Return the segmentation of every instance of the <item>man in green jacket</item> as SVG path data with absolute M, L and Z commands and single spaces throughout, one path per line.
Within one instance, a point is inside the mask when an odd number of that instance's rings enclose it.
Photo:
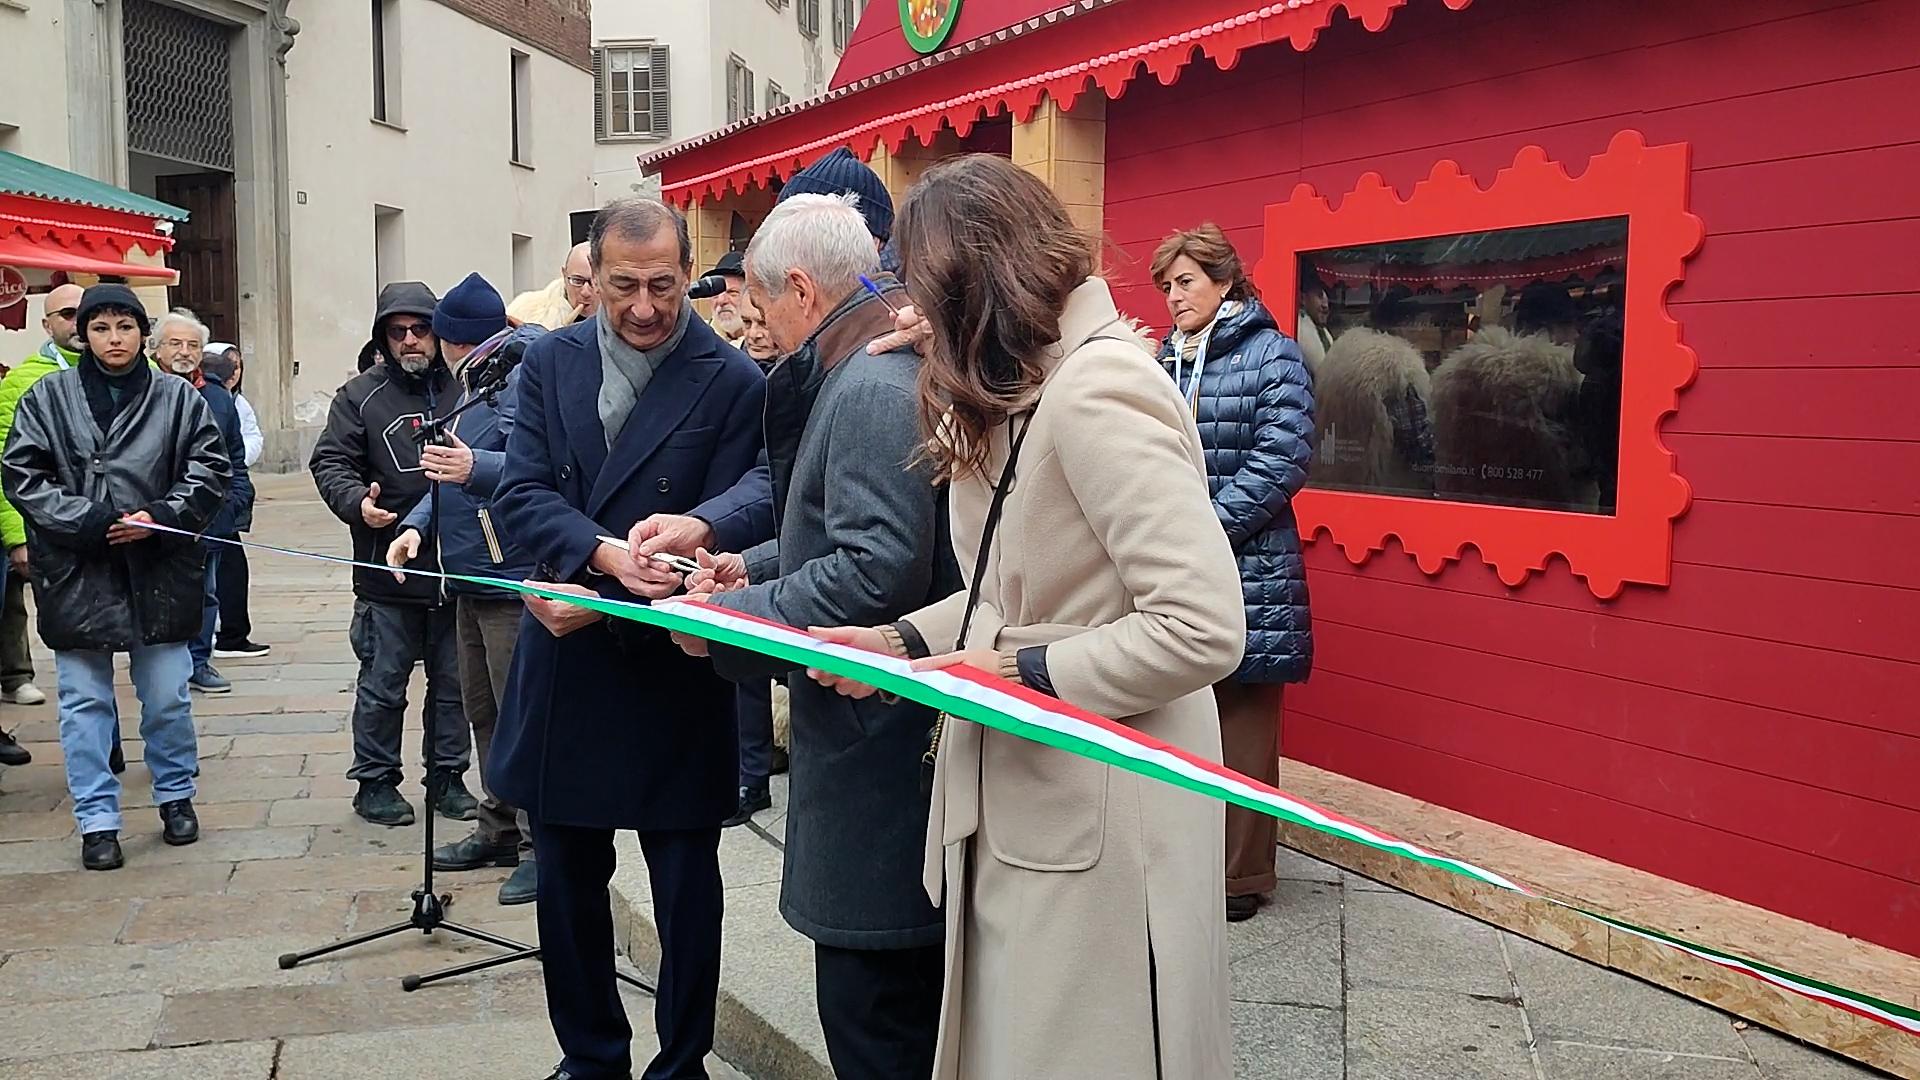
M 0 606 L 0 701 L 20 705 L 38 705 L 46 702 L 46 694 L 32 683 L 34 675 L 28 644 L 25 601 L 28 561 L 24 520 L 15 508 L 0 498 L 0 543 L 5 547 L 9 563 L 4 574 L 5 585 Z M 83 291 L 78 285 L 64 284 L 46 294 L 42 324 L 50 339 L 35 353 L 12 368 L 0 382 L 0 448 L 11 432 L 18 403 L 29 388 L 46 374 L 76 366 L 81 352 L 76 314 Z M 0 731 L 0 764 L 25 764 L 31 755 L 8 735 Z

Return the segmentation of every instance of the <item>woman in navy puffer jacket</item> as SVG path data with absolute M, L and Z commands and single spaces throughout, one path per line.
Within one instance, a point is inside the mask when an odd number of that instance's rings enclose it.
M 1249 776 L 1277 786 L 1280 719 L 1284 684 L 1305 680 L 1312 665 L 1312 642 L 1307 584 L 1292 499 L 1306 481 L 1314 441 L 1312 381 L 1296 342 L 1284 334 L 1258 298 L 1236 252 L 1217 225 L 1208 224 L 1168 237 L 1151 262 L 1153 278 L 1165 295 L 1175 328 L 1162 351 L 1162 361 L 1193 409 L 1202 439 L 1214 509 L 1237 555 L 1247 613 L 1248 639 L 1244 662 L 1236 674 L 1214 687 L 1222 726 L 1224 764 Z M 1230 805 L 1226 825 L 1226 914 L 1233 922 L 1250 917 L 1275 885 L 1276 819 Z

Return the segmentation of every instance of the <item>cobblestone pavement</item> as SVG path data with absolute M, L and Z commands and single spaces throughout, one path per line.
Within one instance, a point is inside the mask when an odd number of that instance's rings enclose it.
M 34 753 L 33 765 L 0 770 L 0 1080 L 84 1077 L 111 1080 L 456 1080 L 511 1080 L 545 1076 L 560 1056 L 546 1022 L 538 966 L 524 963 L 404 993 L 401 976 L 498 953 L 495 948 L 409 933 L 282 972 L 277 956 L 405 919 L 421 872 L 421 828 L 390 829 L 364 824 L 350 809 L 348 716 L 355 665 L 345 637 L 352 597 L 344 568 L 257 552 L 252 554 L 254 639 L 274 646 L 269 658 L 215 661 L 236 687 L 229 696 L 194 696 L 202 768 L 197 799 L 204 837 L 191 847 L 165 848 L 140 754 L 136 703 L 122 673 L 120 699 L 128 767 L 123 779 L 125 869 L 104 873 L 83 871 L 64 782 L 54 706 L 7 707 L 4 722 Z M 344 553 L 346 530 L 317 502 L 306 476 L 259 477 L 258 540 Z M 438 877 L 457 920 L 525 942 L 536 938 L 532 906 L 501 908 L 493 898 L 506 869 Z M 652 1055 L 651 1000 L 631 994 L 637 1063 Z M 421 810 L 417 729 L 406 737 L 409 777 L 402 791 Z M 436 839 L 465 835 L 469 822 L 435 821 Z M 53 693 L 51 656 L 35 657 L 42 687 Z M 715 1061 L 715 1078 L 739 1076 Z
M 406 935 L 283 972 L 276 956 L 404 918 L 419 872 L 420 828 L 384 829 L 362 823 L 349 808 L 347 716 L 354 668 L 345 635 L 352 600 L 343 568 L 254 553 L 254 637 L 275 647 L 270 658 L 218 663 L 236 685 L 231 696 L 194 698 L 201 753 L 201 842 L 181 849 L 162 846 L 138 746 L 136 706 L 123 680 L 127 868 L 107 874 L 82 871 L 61 766 L 53 706 L 7 707 L 4 723 L 34 751 L 34 765 L 0 772 L 0 1080 L 89 1077 L 117 1080 L 506 1079 L 543 1076 L 558 1056 L 544 1017 L 539 971 L 526 963 L 404 994 L 400 976 L 495 953 L 493 948 Z M 1275 904 L 1231 931 L 1238 1074 L 1292 1080 L 1843 1080 L 1869 1072 L 1759 1030 L 1741 1030 L 1726 1015 L 1286 851 Z M 807 949 L 771 912 L 786 805 L 726 837 L 730 916 L 766 922 L 728 945 L 793 962 L 729 964 L 730 993 L 779 999 L 779 1025 L 812 1025 Z M 337 552 L 346 536 L 299 477 L 261 477 L 260 541 Z M 498 908 L 492 896 L 505 870 L 440 877 L 456 898 L 452 917 L 524 941 L 535 937 L 531 908 Z M 649 1030 L 650 1002 L 628 998 L 636 1029 Z M 417 762 L 409 762 L 408 798 L 421 804 Z M 51 659 L 40 656 L 41 684 L 52 691 Z M 467 825 L 441 821 L 439 836 L 461 836 Z M 648 1033 L 636 1041 L 636 1061 L 649 1055 Z M 715 1077 L 739 1076 L 715 1062 Z

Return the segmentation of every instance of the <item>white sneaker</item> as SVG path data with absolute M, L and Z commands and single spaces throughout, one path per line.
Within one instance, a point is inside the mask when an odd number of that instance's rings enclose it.
M 46 693 L 30 682 L 21 684 L 10 692 L 0 695 L 0 699 L 16 705 L 31 706 L 44 704 L 47 700 Z

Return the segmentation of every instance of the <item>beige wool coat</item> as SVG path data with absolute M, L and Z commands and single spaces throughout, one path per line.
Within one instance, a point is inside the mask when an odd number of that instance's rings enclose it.
M 950 721 L 937 761 L 925 864 L 929 893 L 947 906 L 946 981 L 936 1080 L 1223 1080 L 1231 1076 L 1221 803 L 964 721 Z M 1245 642 L 1244 612 L 1235 561 L 1209 502 L 1198 430 L 1170 380 L 1118 314 L 1105 281 L 1090 279 L 1071 295 L 988 564 L 967 646 L 1012 650 L 1047 644 L 1047 670 L 1059 698 L 1218 762 L 1222 743 L 1211 685 L 1237 669 Z M 951 517 L 959 565 L 971 574 L 993 483 L 973 476 L 951 485 Z M 906 617 L 935 653 L 949 649 L 959 632 L 965 593 Z M 997 480 L 1008 452 L 1008 427 L 995 434 L 987 475 Z

